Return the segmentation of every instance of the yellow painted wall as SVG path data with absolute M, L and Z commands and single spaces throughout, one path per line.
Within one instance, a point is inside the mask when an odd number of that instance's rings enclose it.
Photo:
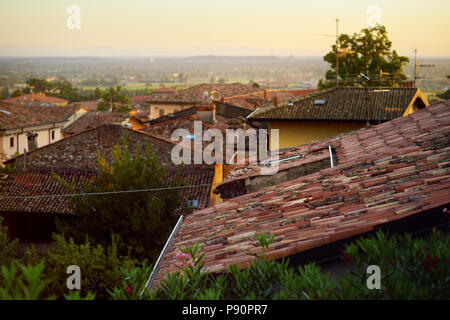
M 297 121 L 293 122 L 281 121 L 273 121 L 269 123 L 269 129 L 279 129 L 279 148 L 293 147 L 325 138 L 333 137 L 343 133 L 354 131 L 360 129 L 365 126 L 365 122 L 349 122 L 327 121 Z M 272 149 L 271 144 L 268 148 Z
M 151 106 L 151 110 L 150 119 L 155 119 L 160 117 L 160 110 L 164 110 L 164 115 L 165 115 L 179 111 L 189 108 L 192 105 L 186 105 L 166 104 L 152 104 Z
M 130 117 L 128 121 L 132 126 L 132 129 L 135 130 L 140 130 L 145 128 L 148 127 L 137 120 L 131 117 Z
M 215 164 L 214 167 L 214 174 L 211 191 L 209 205 L 212 205 L 217 204 L 223 202 L 222 198 L 221 200 L 220 194 L 216 194 L 212 192 L 216 187 L 217 185 L 223 181 L 223 164 Z

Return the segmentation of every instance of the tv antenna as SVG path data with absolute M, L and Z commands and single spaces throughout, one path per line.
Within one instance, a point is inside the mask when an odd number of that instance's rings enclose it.
M 416 80 L 424 77 L 418 77 L 420 68 L 435 68 L 435 64 L 421 64 L 419 63 L 419 59 L 417 59 L 417 47 L 414 51 L 415 55 L 414 62 L 414 87 L 416 87 Z

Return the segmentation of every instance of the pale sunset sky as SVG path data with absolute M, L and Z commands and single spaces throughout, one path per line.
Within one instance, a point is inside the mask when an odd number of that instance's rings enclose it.
M 292 0 L 56 0 L 0 0 L 0 55 L 5 56 L 162 56 L 213 55 L 269 55 L 322 56 L 329 50 L 334 38 L 325 36 L 335 34 L 335 19 L 340 18 L 340 32 L 353 34 L 365 27 L 369 16 L 366 10 L 371 5 L 379 6 L 381 24 L 386 25 L 393 48 L 403 55 L 412 56 L 414 48 L 418 48 L 421 56 L 450 56 L 450 0 L 444 0 L 339 0 L 318 0 L 312 1 Z M 69 30 L 66 24 L 70 15 L 66 11 L 71 4 L 80 7 L 80 29 Z

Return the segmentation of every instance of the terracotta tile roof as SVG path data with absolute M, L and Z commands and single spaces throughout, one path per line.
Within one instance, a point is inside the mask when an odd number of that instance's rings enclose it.
M 89 111 L 97 111 L 97 104 L 104 100 L 102 99 L 98 99 L 100 100 L 84 101 L 79 101 L 71 103 L 71 105 L 76 105 L 74 106 L 82 107 Z
M 149 99 L 151 99 L 151 96 L 147 95 L 138 95 L 131 98 L 130 99 L 130 104 L 134 106 L 135 105 L 140 104 L 138 105 L 147 104 Z
M 249 116 L 249 120 L 357 120 L 355 121 L 373 120 L 388 121 L 402 116 L 418 90 L 417 88 L 401 88 L 377 89 L 371 88 L 367 90 L 367 96 L 365 88 L 346 88 L 342 87 L 322 91 L 291 100 L 293 103 L 292 107 L 285 103 L 277 107 L 273 106 L 259 109 Z
M 179 92 L 175 89 L 164 87 L 161 88 L 157 88 L 159 89 L 152 90 L 152 94 L 156 93 L 157 94 L 161 94 L 174 93 Z
M 69 204 L 71 197 L 56 197 L 56 195 L 61 195 L 68 194 L 53 177 L 50 169 L 44 168 L 25 171 L 17 171 L 9 175 L 5 182 L 0 190 L 0 212 L 5 213 L 33 213 L 56 214 L 68 214 L 73 213 Z M 197 200 L 197 209 L 202 209 L 208 206 L 212 181 L 214 173 L 212 169 L 208 168 L 198 168 L 182 170 L 181 174 L 190 185 L 197 185 L 210 184 L 207 186 L 192 188 L 180 189 L 179 193 L 181 198 L 181 203 L 174 215 L 178 215 L 184 212 L 189 200 Z M 68 169 L 58 169 L 54 171 L 67 181 L 74 182 L 77 189 L 81 192 L 82 181 L 92 181 L 96 175 L 96 171 L 89 171 L 70 168 Z M 26 199 L 17 199 L 17 196 L 33 197 Z M 174 174 L 169 172 L 169 175 Z
M 224 98 L 223 102 L 228 104 L 242 108 L 253 110 L 257 107 L 259 107 L 270 104 L 274 104 L 275 96 L 279 103 L 280 103 L 289 99 L 297 97 L 316 92 L 315 88 L 314 90 L 268 90 L 267 95 L 268 100 L 265 100 L 265 90 L 261 91 Z
M 128 113 L 112 112 L 99 112 L 101 113 L 93 112 L 88 112 L 83 115 L 75 121 L 61 131 L 64 132 L 62 133 L 71 135 L 79 133 L 86 130 L 98 127 L 99 125 L 110 124 L 120 124 L 124 121 L 129 117 Z
M 220 100 L 222 98 L 233 96 L 240 94 L 244 94 L 252 92 L 259 91 L 260 89 L 252 87 L 252 86 L 239 83 L 234 83 L 230 84 L 202 84 L 198 85 L 170 94 L 154 96 L 148 102 L 173 103 L 183 103 L 192 104 L 199 103 L 203 101 L 202 97 L 205 91 L 209 92 L 214 90 L 215 92 L 214 96 L 216 100 Z
M 26 94 L 21 96 L 9 98 L 2 100 L 3 102 L 15 104 L 31 105 L 48 104 L 52 104 L 65 103 L 69 102 L 67 100 L 55 97 L 47 96 L 34 93 L 29 93 L 31 94 Z
M 188 188 L 180 190 L 179 194 L 181 198 L 181 204 L 179 208 L 175 213 L 177 215 L 182 214 L 189 200 L 193 200 L 197 201 L 197 210 L 206 208 L 209 204 L 211 188 L 213 180 L 214 172 L 213 168 L 206 167 L 200 168 L 195 168 L 191 169 L 187 167 L 181 171 L 181 176 L 185 178 L 188 183 L 193 186 L 198 185 L 204 185 L 208 184 L 208 186 L 196 187 L 192 188 Z
M 196 113 L 188 115 L 177 117 L 169 117 L 164 121 L 156 122 L 141 130 L 152 135 L 171 140 L 170 139 L 173 132 L 177 129 L 186 129 L 192 135 L 194 135 L 194 121 L 200 121 Z M 202 121 L 202 137 L 207 129 L 219 129 L 224 135 L 226 129 L 231 129 L 244 128 L 248 129 L 252 127 L 245 123 L 245 119 L 234 118 L 234 119 L 227 118 L 216 114 L 216 121 L 215 125 Z M 202 141 L 202 146 L 203 150 L 212 142 Z M 223 154 L 226 158 L 226 142 L 224 139 L 223 150 Z M 223 161 L 226 161 L 225 157 Z
M 175 270 L 175 253 L 178 248 L 192 245 L 198 242 L 205 252 L 205 269 L 214 272 L 225 272 L 228 265 L 239 264 L 245 267 L 253 258 L 247 254 L 257 252 L 261 249 L 254 235 L 266 231 L 276 235 L 275 240 L 269 247 L 267 256 L 272 259 L 290 256 L 303 251 L 363 233 L 383 224 L 448 204 L 450 197 L 450 99 L 444 103 L 418 111 L 407 116 L 349 134 L 318 142 L 317 145 L 332 145 L 342 154 L 337 165 L 296 179 L 250 193 L 193 213 L 186 217 L 163 259 L 154 286 L 168 273 Z
M 0 102 L 0 130 L 7 130 L 47 124 L 65 122 L 78 108 L 73 106 L 57 107 L 25 106 L 19 105 L 14 105 Z
M 97 166 L 97 155 L 99 151 L 106 157 L 107 162 L 111 163 L 113 158 L 111 150 L 113 146 L 119 145 L 124 133 L 128 133 L 128 141 L 130 145 L 130 151 L 134 153 L 134 146 L 137 145 L 143 148 L 146 142 L 150 141 L 159 161 L 167 168 L 172 168 L 175 166 L 171 159 L 171 151 L 174 145 L 174 142 L 142 132 L 126 128 L 120 125 L 114 124 L 106 124 L 99 127 L 84 131 L 39 148 L 27 153 L 27 168 L 48 168 L 52 167 L 59 168 L 72 168 L 96 170 Z M 24 158 L 23 154 L 4 162 L 11 163 L 15 162 L 16 168 L 23 167 Z
M 35 213 L 58 214 L 66 214 L 72 212 L 68 204 L 69 197 L 37 197 L 44 195 L 63 195 L 68 193 L 53 177 L 50 169 L 36 169 L 31 171 L 17 171 L 9 175 L 4 184 L 0 190 L 0 212 L 18 212 Z M 72 169 L 67 170 L 56 170 L 55 172 L 67 181 L 75 183 L 75 188 L 80 188 L 83 181 L 89 181 L 96 175 L 95 171 L 91 171 Z M 33 198 L 23 199 L 11 198 L 11 197 L 24 196 Z

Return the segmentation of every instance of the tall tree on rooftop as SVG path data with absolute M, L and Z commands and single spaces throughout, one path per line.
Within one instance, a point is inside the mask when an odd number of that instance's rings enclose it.
M 330 69 L 326 71 L 325 79 L 320 79 L 318 85 L 319 90 L 336 87 L 336 70 L 338 69 L 339 86 L 364 86 L 365 79 L 359 74 L 362 73 L 366 75 L 371 79 L 367 82 L 367 86 L 382 86 L 386 87 L 401 86 L 402 82 L 407 79 L 403 71 L 403 67 L 410 61 L 406 56 L 399 56 L 396 50 L 392 50 L 392 43 L 388 38 L 387 32 L 385 26 L 377 26 L 375 27 L 362 29 L 360 33 L 354 33 L 353 35 L 341 34 L 338 39 L 338 49 L 334 43 L 331 51 L 326 54 L 323 59 L 330 64 Z M 339 61 L 339 67 L 337 68 L 337 61 Z

